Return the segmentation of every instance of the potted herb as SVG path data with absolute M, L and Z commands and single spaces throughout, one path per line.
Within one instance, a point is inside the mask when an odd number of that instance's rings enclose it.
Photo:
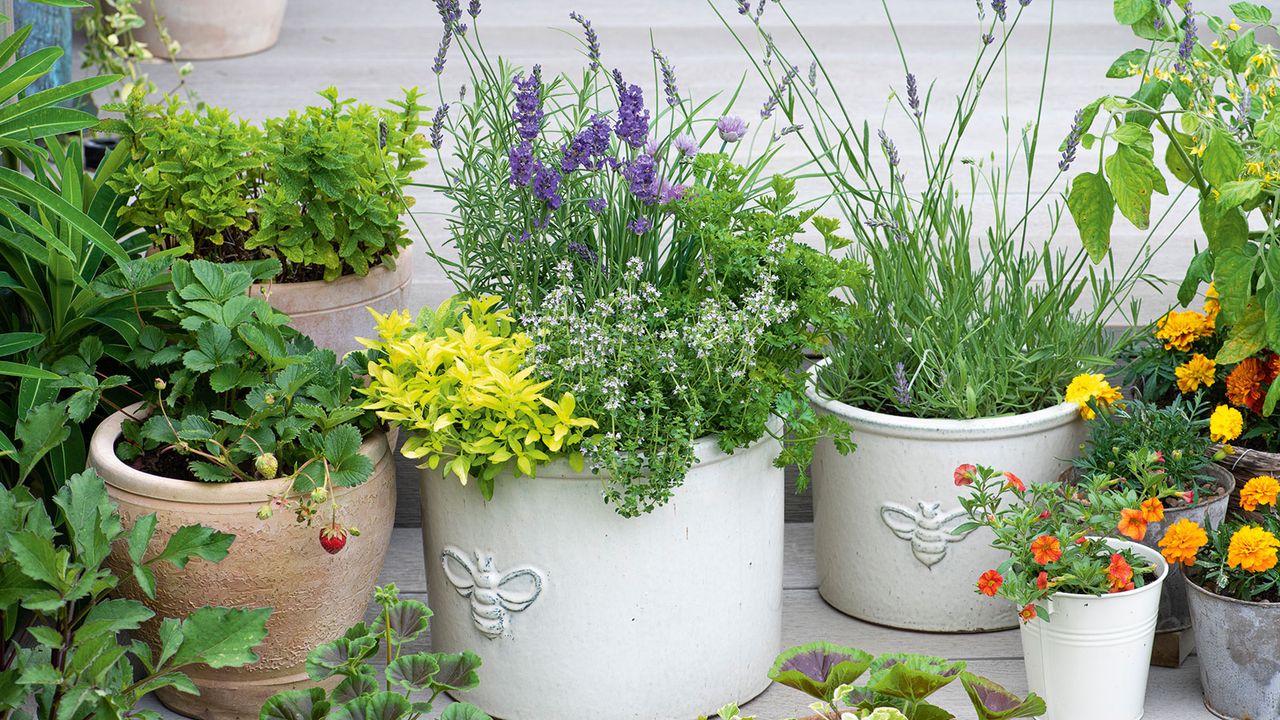
M 799 58 L 753 17 L 724 16 L 725 25 L 747 46 L 760 45 L 773 62 L 754 60 L 768 86 L 788 91 L 795 101 L 781 104 L 779 124 L 802 126 L 797 134 L 852 234 L 851 254 L 871 267 L 870 280 L 848 292 L 849 301 L 868 317 L 851 333 L 833 337 L 825 361 L 816 366 L 808 396 L 817 412 L 851 424 L 860 450 L 844 458 L 831 443 L 819 444 L 813 474 L 817 558 L 821 597 L 842 612 L 876 623 L 917 630 L 963 632 L 1013 627 L 1017 618 L 1006 606 L 982 603 L 968 591 L 973 573 L 997 560 L 986 531 L 957 532 L 963 513 L 950 473 L 957 464 L 976 458 L 993 466 L 1016 467 L 1029 484 L 1055 480 L 1084 441 L 1084 427 L 1072 399 L 1103 394 L 1106 381 L 1098 371 L 1112 364 L 1120 343 L 1108 330 L 1146 262 L 1102 269 L 1090 280 L 1086 253 L 1055 251 L 1052 236 L 1061 207 L 1052 201 L 1069 160 L 1050 173 L 1042 172 L 1033 150 L 1042 143 L 1040 118 L 1003 118 L 1005 128 L 1017 128 L 1005 143 L 1008 153 L 969 161 L 965 131 L 980 118 L 981 88 L 1002 82 L 999 70 L 1026 66 L 1004 61 L 1019 25 L 1052 15 L 1055 3 L 978 4 L 977 52 L 964 87 L 941 90 L 910 73 L 892 99 L 912 131 L 910 143 L 856 120 L 830 99 L 840 93 L 820 59 Z M 788 78 L 785 68 L 810 66 L 808 83 Z M 1042 63 L 1032 71 L 1038 79 L 1050 73 L 1047 37 Z M 1014 178 L 1047 178 L 1042 188 L 1010 181 Z M 1081 374 L 1069 398 L 1060 390 Z M 913 160 L 905 156 L 917 144 L 924 156 Z M 1030 232 L 1042 220 L 1049 233 Z M 942 140 L 927 130 L 946 127 Z M 890 29 L 895 19 L 884 4 Z M 993 209 L 989 225 L 978 224 Z
M 462 34 L 457 4 L 444 12 L 446 38 L 465 55 L 474 72 L 466 103 L 442 114 L 444 194 L 458 210 L 449 222 L 450 248 L 462 260 L 442 262 L 462 297 L 412 322 L 406 313 L 383 317 L 369 353 L 369 408 L 408 433 L 404 452 L 421 462 L 428 591 L 436 598 L 432 642 L 438 652 L 481 647 L 481 685 L 468 696 L 497 717 L 634 717 L 639 707 L 653 717 L 692 717 L 729 699 L 743 701 L 762 691 L 781 636 L 783 464 L 806 466 L 817 437 L 834 434 L 848 448 L 847 427 L 815 415 L 804 401 L 804 353 L 854 321 L 854 311 L 832 292 L 862 279 L 860 265 L 830 258 L 799 241 L 800 230 L 813 222 L 836 242 L 835 226 L 796 209 L 793 180 L 759 176 L 772 150 L 744 165 L 733 160 L 746 122 L 713 117 L 680 94 L 673 66 L 659 50 L 653 56 L 664 86 L 655 109 L 639 86 L 600 67 L 599 40 L 584 17 L 588 66 L 579 80 L 514 67 L 479 47 L 475 30 Z M 733 603 L 702 602 L 731 586 Z M 629 682 L 627 668 L 647 673 L 645 684 Z
M 412 172 L 426 165 L 420 154 L 428 141 L 420 132 L 422 107 L 414 90 L 392 109 L 379 109 L 345 100 L 332 87 L 320 93 L 326 103 L 253 125 L 216 106 L 192 110 L 174 98 L 159 106 L 147 105 L 143 93 L 132 94 L 122 119 L 109 124 L 123 135 L 136 161 L 113 181 L 113 187 L 134 200 L 119 211 L 123 219 L 147 230 L 156 250 L 171 250 L 174 255 L 224 262 L 275 258 L 283 267 L 279 276 L 252 289 L 292 318 L 294 328 L 341 355 L 358 347 L 355 338 L 373 333 L 366 306 L 384 312 L 404 305 L 412 275 L 408 255 L 401 252 L 410 242 L 400 216 L 411 201 L 401 193 Z
M 89 465 L 101 475 L 126 525 L 133 526 L 154 513 L 158 536 L 167 537 L 194 518 L 241 538 L 221 564 L 157 569 L 157 598 L 146 598 L 132 582 L 121 586 L 126 595 L 144 602 L 162 617 L 176 617 L 191 607 L 213 604 L 274 607 L 258 663 L 239 669 L 198 668 L 188 672 L 200 698 L 162 689 L 159 699 L 177 711 L 212 720 L 254 712 L 273 693 L 305 678 L 306 653 L 361 618 L 387 549 L 394 513 L 394 466 L 385 435 L 359 406 L 356 377 L 327 350 L 319 349 L 287 327 L 288 318 L 246 292 L 253 281 L 279 267 L 249 268 L 194 260 L 175 263 L 167 308 L 156 313 L 162 322 L 143 329 L 128 359 L 156 380 L 140 402 L 109 417 L 96 428 L 89 450 Z
M 1102 720 L 1130 720 L 1142 715 L 1162 586 L 1169 569 L 1161 554 L 1144 545 L 1153 499 L 1111 473 L 1091 473 L 1074 486 L 1049 483 L 1026 485 L 1015 474 L 967 464 L 955 469 L 955 483 L 968 494 L 960 500 L 969 518 L 959 532 L 985 526 L 995 534 L 992 545 L 1004 559 L 976 579 L 977 594 L 1012 601 L 1022 620 L 1020 628 L 1028 684 L 1033 692 L 1043 697 L 1049 706 L 1043 720 L 1068 720 L 1087 717 Z M 1146 456 L 1133 468 L 1141 478 L 1150 478 L 1159 469 L 1157 460 Z
M 1166 561 L 1185 566 L 1205 703 L 1214 714 L 1226 718 L 1262 720 L 1280 719 L 1280 699 L 1275 690 L 1280 676 L 1273 632 L 1280 620 L 1280 571 L 1277 567 L 1277 550 L 1280 546 L 1280 519 L 1275 512 L 1278 487 L 1274 478 L 1252 479 L 1245 487 L 1254 509 L 1271 506 L 1255 519 L 1245 520 L 1235 517 L 1215 525 L 1183 520 L 1167 528 L 1159 544 Z

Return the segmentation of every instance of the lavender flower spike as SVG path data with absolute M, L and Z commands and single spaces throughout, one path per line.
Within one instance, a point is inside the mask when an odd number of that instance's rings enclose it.
M 432 147 L 437 149 L 441 147 L 443 142 L 443 138 L 444 122 L 447 116 L 449 109 L 449 103 L 444 103 L 438 107 L 432 120 L 429 137 Z
M 600 55 L 600 47 L 598 35 L 592 26 L 592 22 L 579 13 L 575 11 L 570 13 L 569 17 L 580 25 L 583 29 L 589 63 L 589 69 L 594 70 L 599 67 Z
M 1178 49 L 1178 59 L 1174 64 L 1174 69 L 1181 74 L 1186 72 L 1197 43 L 1198 32 L 1192 4 L 1188 1 L 1184 9 L 1186 14 L 1182 22 L 1184 34 Z
M 532 146 L 528 140 L 509 151 L 510 185 L 520 187 L 527 186 L 530 182 L 533 174 L 534 164 Z
M 1076 111 L 1072 125 L 1064 144 L 1064 150 L 1058 165 L 1061 172 L 1066 172 L 1074 161 L 1083 131 L 1083 109 Z
M 991 5 L 996 14 L 1001 22 L 1006 21 L 1007 11 L 1007 0 L 991 0 Z
M 894 367 L 894 385 L 893 389 L 896 401 L 900 409 L 904 409 L 910 406 L 912 401 L 911 390 L 911 384 L 907 376 L 903 362 L 897 362 Z
M 666 57 L 661 51 L 656 48 L 651 48 L 652 55 L 659 64 L 661 71 L 666 101 L 669 106 L 676 106 L 679 102 L 679 94 L 676 82 L 675 67 L 671 65 Z
M 651 223 L 647 218 L 639 217 L 629 223 L 627 226 L 631 231 L 637 235 L 641 235 L 648 231 L 651 227 Z
M 543 115 L 541 104 L 541 70 L 539 65 L 535 65 L 532 72 L 528 77 L 518 76 L 512 79 L 515 87 L 515 107 L 512 112 L 512 120 L 517 124 L 517 132 L 522 139 L 530 141 L 536 138 L 540 132 Z
M 432 70 L 434 74 L 439 75 L 443 72 L 446 64 L 447 54 L 453 38 L 453 26 L 446 24 L 433 62 Z
M 750 13 L 751 9 L 750 0 L 737 0 L 739 14 L 746 15 Z
M 784 75 L 777 87 L 774 93 L 769 96 L 761 110 L 761 118 L 766 119 L 770 117 L 782 98 L 789 92 L 789 87 L 799 73 L 799 68 L 793 65 Z
M 717 129 L 720 137 L 724 142 L 731 143 L 737 143 L 744 137 L 749 126 L 740 116 L 725 115 L 717 121 Z
M 916 76 L 909 72 L 906 77 L 908 104 L 914 115 L 917 119 L 921 118 L 922 113 L 921 109 Z
M 615 128 L 615 134 L 633 147 L 638 148 L 644 145 L 648 137 L 650 111 L 644 107 L 643 92 L 639 86 L 634 84 L 627 85 L 623 83 L 621 73 L 615 70 L 615 80 L 620 88 L 618 118 Z
M 481 13 L 481 0 L 470 0 L 468 7 L 468 14 L 474 19 Z

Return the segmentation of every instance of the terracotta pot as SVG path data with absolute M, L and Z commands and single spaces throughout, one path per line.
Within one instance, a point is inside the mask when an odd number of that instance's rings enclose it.
M 412 273 L 411 254 L 405 251 L 396 261 L 395 269 L 382 265 L 373 267 L 366 276 L 349 275 L 330 281 L 255 284 L 250 292 L 267 298 L 272 306 L 291 317 L 291 326 L 312 338 L 318 346 L 333 349 L 340 357 L 349 352 L 363 347 L 354 338 L 376 338 L 375 326 L 369 308 L 384 314 L 407 307 Z
M 1234 720 L 1280 720 L 1280 604 L 1243 601 L 1213 593 L 1193 581 L 1186 582 L 1193 617 L 1204 701 L 1207 708 L 1217 716 Z
M 277 481 L 212 484 L 165 478 L 138 471 L 117 458 L 114 450 L 125 414 L 116 412 L 98 427 L 91 440 L 88 465 L 101 475 L 126 527 L 145 514 L 155 513 L 158 521 L 152 552 L 158 551 L 171 534 L 183 525 L 200 524 L 237 535 L 228 556 L 218 564 L 194 560 L 182 571 L 167 564 L 156 565 L 157 599 L 147 600 L 125 570 L 121 593 L 148 605 L 158 616 L 138 633 L 155 646 L 158 623 L 162 617 L 182 617 L 200 606 L 273 607 L 267 626 L 269 635 L 255 650 L 261 660 L 250 667 L 215 669 L 199 666 L 186 671 L 201 692 L 199 696 L 161 690 L 157 697 L 172 710 L 201 720 L 257 720 L 262 703 L 276 692 L 308 684 L 304 662 L 311 649 L 336 638 L 363 617 L 385 557 L 394 523 L 395 479 L 393 455 L 382 432 L 367 437 L 361 451 L 375 463 L 372 477 L 361 486 L 337 491 L 345 523 L 362 529 L 338 555 L 328 555 L 318 543 L 318 527 L 298 524 L 290 513 L 280 513 L 266 522 L 255 516 L 267 497 L 281 488 Z M 118 545 L 108 563 L 117 571 L 127 568 L 125 548 Z
M 278 40 L 288 0 L 150 0 L 140 5 L 146 24 L 135 32 L 137 39 L 143 41 L 157 58 L 169 58 L 168 53 L 157 32 L 151 9 L 153 1 L 156 15 L 160 16 L 171 37 L 181 45 L 178 60 L 220 59 L 251 54 L 270 49 Z

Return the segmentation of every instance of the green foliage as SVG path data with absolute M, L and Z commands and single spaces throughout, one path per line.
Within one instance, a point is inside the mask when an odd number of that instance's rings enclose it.
M 283 265 L 282 281 L 331 280 L 346 274 L 364 275 L 375 265 L 390 263 L 410 241 L 399 217 L 413 201 L 400 193 L 414 171 L 426 166 L 421 156 L 428 143 L 421 133 L 423 108 L 416 90 L 408 90 L 393 109 L 379 109 L 340 98 L 332 87 L 319 93 L 326 103 L 265 121 L 260 127 L 233 117 L 228 110 L 206 106 L 193 111 L 173 97 L 161 106 L 147 104 L 143 93 L 131 94 L 122 119 L 109 124 L 131 143 L 135 162 L 113 185 L 119 192 L 136 195 L 134 202 L 120 209 L 121 217 L 147 230 L 156 246 L 179 249 L 179 254 L 217 261 L 277 258 Z
M 1187 568 L 1189 578 L 1211 591 L 1223 596 L 1249 602 L 1275 603 L 1280 600 L 1280 565 L 1267 566 L 1267 557 L 1274 557 L 1280 542 L 1280 517 L 1273 504 L 1271 508 L 1263 511 L 1251 518 L 1232 516 L 1217 527 L 1206 524 L 1203 528 L 1208 542 L 1204 546 L 1197 549 L 1193 568 Z M 1246 569 L 1241 562 L 1250 554 L 1262 563 Z M 1236 538 L 1250 535 L 1262 537 L 1262 542 L 1244 543 Z M 1240 547 L 1235 554 L 1232 550 L 1239 542 Z
M 196 692 L 183 670 L 189 666 L 238 667 L 258 660 L 252 649 L 265 638 L 269 609 L 198 608 L 184 618 L 163 618 L 158 625 L 159 646 L 153 647 L 137 640 L 122 645 L 116 637 L 122 632 L 137 630 L 155 614 L 141 602 L 112 596 L 121 581 L 105 564 L 114 543 L 128 551 L 123 571 L 132 572 L 146 596 L 155 598 L 153 567 L 164 562 L 180 568 L 195 558 L 216 562 L 225 557 L 234 537 L 199 525 L 183 527 L 155 551 L 151 550 L 156 516 L 145 515 L 126 531 L 99 477 L 91 470 L 70 477 L 53 498 L 58 514 L 58 529 L 45 506 L 24 488 L 0 490 L 0 654 L 0 715 L 17 720 L 82 720 L 95 717 L 124 717 L 147 693 L 163 687 Z
M 788 649 L 779 655 L 769 676 L 772 680 L 801 691 L 818 701 L 814 707 L 829 710 L 832 717 L 868 718 L 876 720 L 947 720 L 955 715 L 925 700 L 957 679 L 961 680 L 980 720 L 1032 717 L 1045 713 L 1045 703 L 1033 693 L 1022 699 L 990 680 L 965 672 L 965 662 L 915 654 L 891 653 L 875 656 L 860 650 L 816 642 Z M 866 684 L 854 685 L 867 672 Z M 721 717 L 731 718 L 722 711 Z
M 1212 463 L 1208 433 L 1207 410 L 1199 399 L 1186 400 L 1178 396 L 1167 406 L 1150 404 L 1137 400 L 1127 400 L 1108 410 L 1099 410 L 1089 424 L 1088 449 L 1073 461 L 1074 467 L 1086 476 L 1101 473 L 1121 477 L 1123 487 L 1136 489 L 1141 497 L 1158 497 L 1171 499 L 1190 491 L 1193 504 L 1212 494 L 1217 486 L 1214 478 L 1206 473 Z M 1132 472 L 1135 464 L 1140 466 L 1153 460 L 1163 472 L 1151 475 Z M 1155 485 L 1145 487 L 1141 485 L 1143 479 L 1155 481 Z
M 127 360 L 157 377 L 144 405 L 125 424 L 117 455 L 136 464 L 176 455 L 184 459 L 179 465 L 150 467 L 151 471 L 182 479 L 221 482 L 278 479 L 281 489 L 273 498 L 277 506 L 294 500 L 299 521 L 308 520 L 328 502 L 335 512 L 334 488 L 361 485 L 371 474 L 372 462 L 360 452 L 360 444 L 374 422 L 354 398 L 357 381 L 349 368 L 338 364 L 331 350 L 315 348 L 310 340 L 287 327 L 288 317 L 272 309 L 264 299 L 247 295 L 250 285 L 274 274 L 279 266 L 272 261 L 223 266 L 203 260 L 175 262 L 165 308 L 156 314 L 170 325 L 145 327 Z
M 441 693 L 455 694 L 473 689 L 480 683 L 477 672 L 481 659 L 472 652 L 452 653 L 410 652 L 408 646 L 426 633 L 431 611 L 419 601 L 399 599 L 397 587 L 393 584 L 375 589 L 375 600 L 382 610 L 372 625 L 360 623 L 349 629 L 341 638 L 317 647 L 308 655 L 307 670 L 310 679 L 318 683 L 338 676 L 342 680 L 329 691 L 319 687 L 286 691 L 270 697 L 260 712 L 260 720 L 358 720 L 369 718 L 384 720 L 414 720 L 428 713 Z M 467 702 L 457 702 L 446 706 L 441 720 L 490 720 L 489 716 Z M 381 653 L 387 664 L 381 674 L 369 662 Z
M 156 12 L 155 0 L 88 0 L 86 9 L 76 14 L 76 21 L 84 36 L 81 69 L 92 68 L 104 73 L 118 76 L 123 79 L 113 91 L 114 98 L 123 99 L 128 97 L 135 87 L 141 87 L 148 94 L 157 90 L 156 85 L 139 66 L 155 58 L 150 47 L 135 34 L 150 21 L 154 23 L 156 32 L 182 87 L 193 69 L 190 63 L 179 64 L 176 59 L 181 49 L 180 44 L 172 38 L 163 17 Z

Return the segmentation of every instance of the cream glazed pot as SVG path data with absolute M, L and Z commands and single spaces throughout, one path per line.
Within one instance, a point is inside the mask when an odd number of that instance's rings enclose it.
M 394 520 L 395 478 L 393 455 L 382 432 L 367 437 L 360 450 L 375 463 L 371 478 L 359 487 L 336 490 L 344 523 L 361 529 L 338 555 L 328 555 L 318 543 L 319 526 L 298 524 L 290 513 L 280 513 L 265 522 L 255 515 L 269 495 L 280 490 L 280 482 L 266 481 L 213 484 L 166 478 L 138 471 L 117 458 L 114 450 L 125 414 L 116 412 L 98 427 L 91 440 L 88 465 L 100 475 L 127 528 L 143 515 L 156 513 L 157 527 L 150 551 L 156 552 L 181 525 L 201 524 L 236 535 L 227 557 L 217 564 L 194 559 L 184 570 L 163 563 L 153 567 L 157 576 L 157 597 L 153 602 L 143 595 L 129 575 L 126 548 L 117 545 L 107 563 L 123 577 L 120 592 L 149 606 L 158 616 L 136 634 L 155 646 L 159 619 L 184 616 L 200 606 L 271 607 L 267 638 L 254 650 L 261 660 L 247 667 L 214 669 L 199 665 L 186 671 L 200 691 L 198 697 L 168 689 L 157 692 L 160 701 L 178 713 L 203 720 L 256 720 L 264 700 L 279 691 L 314 685 L 305 673 L 306 655 L 315 647 L 336 638 L 363 617 L 388 548 Z
M 475 651 L 483 660 L 479 686 L 463 698 L 502 720 L 667 720 L 709 713 L 731 701 L 743 702 L 763 692 L 781 640 L 784 472 L 772 465 L 780 446 L 770 438 L 730 454 L 721 453 L 712 437 L 695 442 L 699 460 L 667 505 L 639 518 L 622 518 L 601 497 L 601 480 L 590 472 L 576 473 L 562 460 L 540 468 L 536 479 L 499 476 L 492 501 L 485 502 L 476 486 L 424 469 L 421 478 L 426 573 L 432 609 L 431 641 L 436 652 Z
M 139 4 L 139 10 L 145 17 L 145 24 L 133 32 L 157 58 L 168 59 L 168 52 L 155 26 L 154 16 L 159 15 L 173 39 L 180 44 L 179 60 L 217 59 L 247 55 L 271 48 L 278 41 L 288 0 L 150 0 Z
M 332 281 L 323 280 L 293 283 L 259 283 L 252 286 L 250 295 L 265 297 L 274 308 L 290 316 L 290 325 L 313 340 L 317 346 L 332 349 L 340 358 L 350 351 L 364 348 L 356 341 L 357 337 L 376 338 L 375 324 L 369 309 L 385 314 L 408 306 L 412 269 L 410 252 L 404 252 L 396 259 L 394 268 L 381 264 L 371 268 L 365 276 L 346 275 Z
M 828 439 L 819 442 L 811 471 L 814 496 L 816 552 L 820 595 L 835 608 L 860 619 L 897 628 L 938 632 L 972 632 L 1013 628 L 1018 622 L 1013 608 L 974 592 L 976 580 L 983 571 L 997 567 L 1005 556 L 990 547 L 993 536 L 987 527 L 966 534 L 953 532 L 965 519 L 959 500 L 966 492 L 954 484 L 954 469 L 965 462 L 1013 472 L 1025 482 L 1053 482 L 1078 454 L 1086 435 L 1077 404 L 1065 403 L 1035 412 L 1005 417 L 964 420 L 910 418 L 867 411 L 821 396 L 812 382 L 822 364 L 813 368 L 808 394 L 817 411 L 832 414 L 852 425 L 857 451 L 842 457 Z

